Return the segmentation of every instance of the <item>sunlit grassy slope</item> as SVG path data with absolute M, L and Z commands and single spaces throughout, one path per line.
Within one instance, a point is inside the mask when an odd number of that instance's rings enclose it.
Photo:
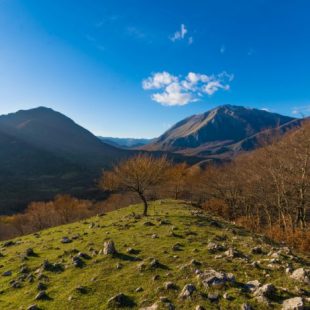
M 244 290 L 244 283 L 256 279 L 263 283 L 273 283 L 277 290 L 270 302 L 275 309 L 281 308 L 280 304 L 283 299 L 298 295 L 296 285 L 300 288 L 305 286 L 290 279 L 283 269 L 289 258 L 281 257 L 280 269 L 268 267 L 270 256 L 251 253 L 251 249 L 259 245 L 268 253 L 272 248 L 262 237 L 254 236 L 242 229 L 235 227 L 231 224 L 213 218 L 184 203 L 175 201 L 158 201 L 151 204 L 148 218 L 133 216 L 142 212 L 142 205 L 135 205 L 83 221 L 42 231 L 36 234 L 14 239 L 15 245 L 1 247 L 0 253 L 4 256 L 0 257 L 1 272 L 12 271 L 10 276 L 0 276 L 0 309 L 25 309 L 34 304 L 41 309 L 108 309 L 108 299 L 121 292 L 128 296 L 135 309 L 147 307 L 157 303 L 159 309 L 167 309 L 167 299 L 177 309 L 194 309 L 198 304 L 208 309 L 240 309 L 240 304 L 247 303 L 257 309 L 269 309 L 269 306 L 257 302 L 251 293 Z M 206 289 L 197 277 L 195 269 L 204 270 L 209 268 L 233 273 L 237 281 L 218 289 Z M 207 248 L 210 242 L 223 245 L 227 248 L 232 247 L 246 255 L 247 259 L 225 257 L 224 252 L 211 253 Z M 110 239 L 114 241 L 118 254 L 114 256 L 99 254 L 105 241 Z M 183 287 L 191 282 L 197 289 L 190 298 L 180 300 L 179 295 Z M 73 265 L 72 257 L 80 252 L 90 255 L 89 259 L 82 259 L 85 265 L 79 268 Z M 51 263 L 60 263 L 64 270 L 42 270 L 42 264 L 46 259 Z M 35 300 L 40 282 L 41 288 L 45 286 L 49 300 Z M 297 259 L 290 260 L 294 269 L 308 262 Z M 211 302 L 207 295 L 212 292 L 219 293 L 219 301 Z M 176 285 L 176 289 L 166 290 L 164 284 L 170 280 Z M 149 266 L 153 257 L 161 264 L 153 268 Z M 27 248 L 32 248 L 36 256 L 25 256 Z M 61 239 L 65 236 L 72 239 L 72 243 L 62 243 Z M 260 261 L 260 269 L 251 265 L 253 261 Z M 222 296 L 226 291 L 233 300 L 227 300 Z M 128 253 L 128 248 L 134 249 Z

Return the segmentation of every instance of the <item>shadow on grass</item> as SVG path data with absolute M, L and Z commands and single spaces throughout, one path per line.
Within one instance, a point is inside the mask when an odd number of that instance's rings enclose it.
M 141 259 L 135 256 L 133 256 L 123 253 L 117 253 L 112 255 L 114 256 L 112 257 L 116 258 L 126 261 L 141 261 Z

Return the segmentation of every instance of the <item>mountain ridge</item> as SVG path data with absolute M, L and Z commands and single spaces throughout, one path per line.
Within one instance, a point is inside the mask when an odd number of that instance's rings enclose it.
M 281 130 L 285 131 L 285 124 L 289 125 L 290 128 L 293 123 L 296 127 L 301 120 L 294 118 L 253 108 L 247 108 L 240 106 L 226 105 L 222 105 L 204 113 L 192 115 L 178 122 L 153 142 L 140 148 L 148 151 L 163 150 L 193 156 L 214 156 L 222 158 L 225 152 L 229 158 L 232 150 L 237 148 L 234 145 L 263 132 L 268 129 L 282 128 Z M 246 151 L 246 149 L 240 149 L 240 151 Z M 258 144 L 253 145 L 252 149 Z

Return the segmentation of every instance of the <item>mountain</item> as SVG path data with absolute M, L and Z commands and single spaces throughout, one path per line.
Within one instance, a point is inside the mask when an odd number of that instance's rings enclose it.
M 140 138 L 142 139 L 136 138 L 123 138 L 107 137 L 103 137 L 99 136 L 98 138 L 103 142 L 110 145 L 117 147 L 126 149 L 137 148 L 150 143 L 155 139 L 146 139 Z
M 223 105 L 202 114 L 191 116 L 179 122 L 150 144 L 144 145 L 141 149 L 149 151 L 155 151 L 159 150 L 173 152 L 190 156 L 200 156 L 208 158 L 230 158 L 243 151 L 247 151 L 256 147 L 259 142 L 260 135 L 267 129 L 278 128 L 283 132 L 298 125 L 301 120 L 262 110 L 229 105 Z
M 50 199 L 59 193 L 66 193 L 79 194 L 94 188 L 94 181 L 100 174 L 102 169 L 109 167 L 119 159 L 129 156 L 128 152 L 104 143 L 88 131 L 75 123 L 69 118 L 60 113 L 44 107 L 33 109 L 0 116 L 0 208 L 0 213 L 11 213 L 24 208 L 31 200 Z
M 161 309 L 199 309 L 227 309 L 306 309 L 310 304 L 307 294 L 307 279 L 309 258 L 298 255 L 285 246 L 272 242 L 260 235 L 253 234 L 242 228 L 215 217 L 183 202 L 163 200 L 151 203 L 150 214 L 146 219 L 138 215 L 142 212 L 142 205 L 135 205 L 71 224 L 56 227 L 1 243 L 1 309 Z M 105 255 L 103 250 L 106 241 L 114 241 L 116 253 Z M 304 306 L 284 307 L 285 300 L 294 298 L 291 303 L 297 298 Z

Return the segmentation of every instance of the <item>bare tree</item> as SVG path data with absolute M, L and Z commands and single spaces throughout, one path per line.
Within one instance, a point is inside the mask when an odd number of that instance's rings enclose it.
M 146 196 L 147 192 L 153 187 L 162 184 L 166 179 L 166 175 L 170 164 L 166 157 L 154 158 L 156 157 L 140 154 L 125 161 L 114 167 L 112 171 L 104 172 L 102 178 L 101 183 L 102 189 L 113 191 L 128 191 L 136 193 L 143 202 L 144 206 L 143 215 L 147 216 L 148 208 L 148 204 Z

